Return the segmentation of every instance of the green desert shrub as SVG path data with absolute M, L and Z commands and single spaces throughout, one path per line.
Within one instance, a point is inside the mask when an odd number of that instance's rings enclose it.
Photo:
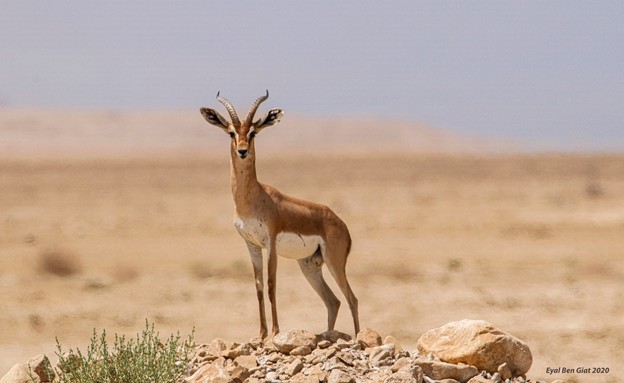
M 57 354 L 59 360 L 56 383 L 83 383 L 87 382 L 108 383 L 174 383 L 180 380 L 186 370 L 191 352 L 194 347 L 193 333 L 183 340 L 179 333 L 172 335 L 163 343 L 159 338 L 159 333 L 155 331 L 154 326 L 146 321 L 145 329 L 134 338 L 128 338 L 115 334 L 112 347 L 109 346 L 105 329 L 99 336 L 94 328 L 93 335 L 85 353 L 79 350 L 71 350 L 64 352 L 57 338 Z

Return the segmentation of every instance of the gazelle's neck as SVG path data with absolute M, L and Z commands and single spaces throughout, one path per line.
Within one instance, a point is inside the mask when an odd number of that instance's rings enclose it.
M 260 189 L 260 185 L 257 179 L 255 160 L 255 150 L 251 142 L 247 158 L 241 159 L 238 155 L 234 146 L 230 149 L 231 167 L 230 165 L 231 188 L 234 201 L 236 208 L 239 213 L 247 207 L 252 207 L 254 196 Z

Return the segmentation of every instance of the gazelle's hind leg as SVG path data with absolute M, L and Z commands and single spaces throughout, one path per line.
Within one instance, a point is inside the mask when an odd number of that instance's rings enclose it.
M 335 324 L 340 304 L 339 300 L 328 286 L 323 277 L 322 270 L 323 259 L 319 249 L 312 255 L 312 256 L 298 260 L 299 265 L 304 275 L 312 287 L 322 299 L 328 311 L 328 330 L 334 329 Z
M 346 262 L 349 249 L 349 244 L 328 244 L 325 250 L 324 259 L 328 268 L 342 292 L 346 298 L 352 315 L 354 326 L 356 336 L 360 329 L 359 324 L 358 301 L 349 284 L 346 275 Z

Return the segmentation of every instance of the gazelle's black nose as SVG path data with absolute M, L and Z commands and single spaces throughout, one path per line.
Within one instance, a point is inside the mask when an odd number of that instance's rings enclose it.
M 246 158 L 247 154 L 248 154 L 248 150 L 246 149 L 240 149 L 238 150 L 237 150 L 239 157 L 243 159 Z

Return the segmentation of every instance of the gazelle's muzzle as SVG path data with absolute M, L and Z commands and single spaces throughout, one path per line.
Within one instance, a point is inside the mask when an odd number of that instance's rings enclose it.
M 246 149 L 237 149 L 237 153 L 238 155 L 241 159 L 245 159 L 246 158 L 248 154 L 248 150 Z
M 242 159 L 246 158 L 249 152 L 249 144 L 250 143 L 245 140 L 237 140 L 236 145 L 236 152 L 238 156 Z

